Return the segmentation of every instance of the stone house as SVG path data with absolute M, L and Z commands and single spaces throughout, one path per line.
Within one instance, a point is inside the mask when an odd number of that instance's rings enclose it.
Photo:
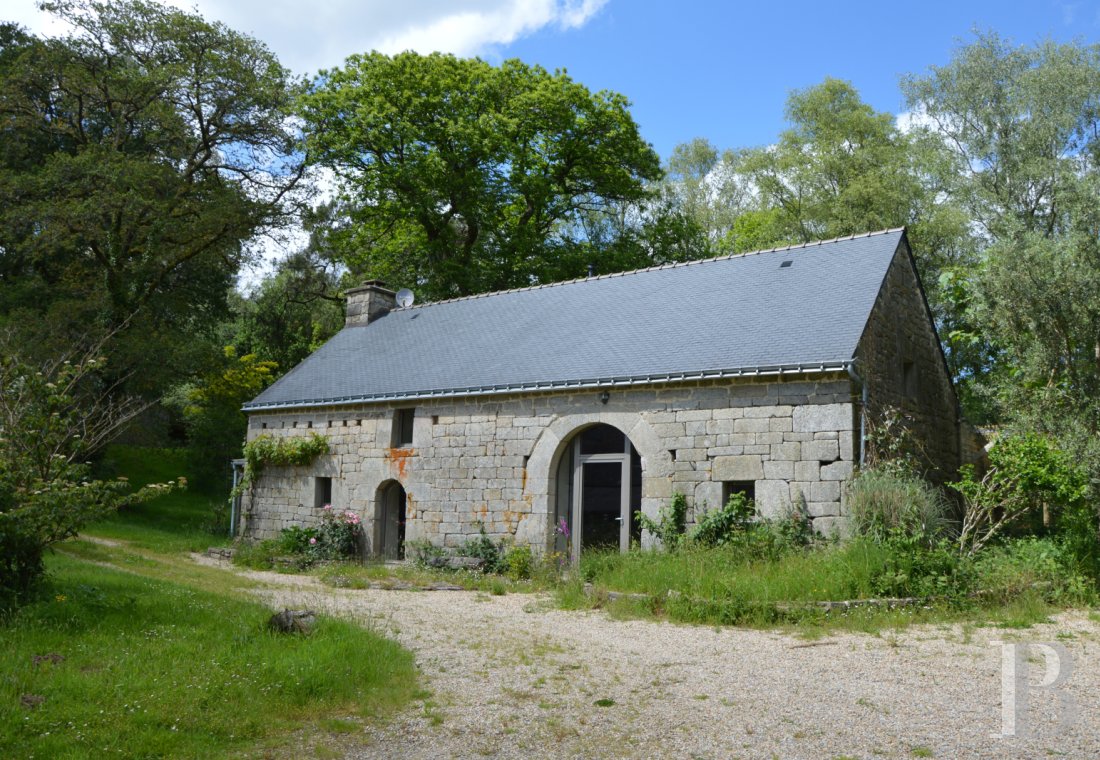
M 456 548 L 479 530 L 542 550 L 566 548 L 558 524 L 568 525 L 574 555 L 591 546 L 645 544 L 634 511 L 653 516 L 677 492 L 684 494 L 695 512 L 723 503 L 734 491 L 750 494 L 765 518 L 803 509 L 820 532 L 844 531 L 845 485 L 866 453 L 866 434 L 884 408 L 897 409 L 910 418 L 912 435 L 935 479 L 955 474 L 969 447 L 952 382 L 903 229 L 400 308 L 392 291 L 373 281 L 348 292 L 346 328 L 243 408 L 249 416 L 248 437 L 324 434 L 331 450 L 308 467 L 266 468 L 243 503 L 242 535 L 270 538 L 289 525 L 314 524 L 326 502 L 361 514 L 371 554 L 397 558 L 414 538 Z

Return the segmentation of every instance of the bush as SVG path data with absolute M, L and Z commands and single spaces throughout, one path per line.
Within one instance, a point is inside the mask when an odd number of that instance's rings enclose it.
M 535 564 L 533 554 L 529 545 L 514 546 L 506 553 L 504 561 L 507 574 L 512 580 L 526 580 L 531 578 Z
M 948 484 L 963 497 L 964 512 L 959 541 L 960 552 L 975 554 L 988 544 L 1013 531 L 1027 533 L 1046 532 L 1048 522 L 1057 524 L 1064 512 L 1081 509 L 1088 490 L 1086 472 L 1050 440 L 1036 433 L 1005 435 L 989 449 L 990 468 L 980 479 L 971 464 L 961 468 L 959 482 Z M 1086 543 L 1082 545 L 1080 515 L 1073 515 L 1069 527 L 1075 532 L 1078 551 L 1085 557 L 1091 552 Z
M 433 544 L 429 541 L 425 539 L 412 540 L 406 543 L 406 556 L 413 558 L 416 564 L 422 568 L 429 568 L 434 567 L 433 560 L 441 559 L 447 556 L 446 550 Z
M 809 516 L 804 506 L 804 502 L 799 501 L 788 508 L 784 514 L 777 519 L 765 524 L 775 533 L 781 544 L 791 548 L 806 547 L 813 543 L 815 536 Z
M 466 541 L 458 555 L 481 559 L 485 562 L 481 572 L 488 573 L 498 573 L 504 569 L 503 558 L 503 546 L 493 542 L 487 534 L 483 524 L 479 524 L 479 535 Z
M 685 536 L 687 515 L 687 504 L 686 497 L 681 493 L 675 493 L 668 504 L 660 509 L 658 519 L 654 520 L 640 511 L 635 511 L 635 518 L 642 529 L 650 533 L 659 540 L 662 546 L 667 549 L 674 549 L 679 546 Z
M 1077 571 L 1075 556 L 1064 545 L 1054 539 L 1029 537 L 1016 539 L 989 548 L 975 559 L 974 564 L 983 593 L 992 601 L 1008 602 L 1025 592 L 1035 589 L 1046 599 L 1065 604 L 1095 603 L 1097 597 L 1095 586 Z
M 282 530 L 277 545 L 278 550 L 286 554 L 305 554 L 311 549 L 311 540 L 315 545 L 319 532 L 317 528 L 304 528 L 300 526 L 292 526 Z
M 322 511 L 322 521 L 315 536 L 308 538 L 308 554 L 317 560 L 332 560 L 349 559 L 358 556 L 362 535 L 361 521 L 357 513 L 349 510 L 338 512 L 327 504 Z
M 228 500 L 219 499 L 209 503 L 208 513 L 200 525 L 200 530 L 206 533 L 217 536 L 225 536 L 229 532 L 231 515 L 230 504 Z
M 186 484 L 181 477 L 177 483 L 151 484 L 134 492 L 125 478 L 95 480 L 87 459 L 142 407 L 138 402 L 111 401 L 98 380 L 105 363 L 92 351 L 37 366 L 22 361 L 0 335 L 0 609 L 16 606 L 28 598 L 43 575 L 43 552 L 52 545 L 77 535 L 86 525 L 106 517 L 128 505 L 146 501 Z
M 755 514 L 755 503 L 743 493 L 733 493 L 725 504 L 715 509 L 705 511 L 698 515 L 696 524 L 690 535 L 690 540 L 694 543 L 704 546 L 714 547 L 728 542 L 735 536 L 744 532 L 750 525 Z
M 886 551 L 882 566 L 872 579 L 874 594 L 886 597 L 941 597 L 958 598 L 964 596 L 974 588 L 976 580 L 973 566 L 956 552 L 952 543 L 946 540 L 938 541 L 930 545 L 924 536 L 895 529 L 893 533 L 878 541 Z
M 276 366 L 274 362 L 259 360 L 253 353 L 238 357 L 234 347 L 227 346 L 219 366 L 196 385 L 180 387 L 168 403 L 181 411 L 185 422 L 188 440 L 189 467 L 201 489 L 212 493 L 228 490 L 230 476 L 228 461 L 240 456 L 247 431 L 247 420 L 241 409 L 242 404 L 258 395 L 275 377 Z
M 1096 508 L 1082 499 L 1080 502 L 1065 507 L 1060 517 L 1058 525 L 1059 530 L 1058 539 L 1066 554 L 1067 561 L 1071 562 L 1076 571 L 1095 580 L 1100 579 L 1100 535 L 1098 535 L 1098 520 Z
M 271 568 L 279 556 L 291 556 L 297 559 L 295 566 L 304 570 L 319 561 L 350 559 L 358 556 L 362 532 L 359 515 L 351 511 L 338 512 L 329 505 L 323 509 L 321 525 L 314 527 L 292 526 L 282 530 L 277 540 L 267 540 L 256 543 L 241 543 L 233 555 L 235 564 L 261 569 Z
M 950 524 L 947 503 L 942 494 L 920 477 L 895 469 L 871 468 L 860 473 L 850 486 L 847 502 L 849 514 L 855 532 L 879 541 L 886 541 L 898 535 L 920 538 L 927 546 L 933 546 L 939 537 L 945 534 Z

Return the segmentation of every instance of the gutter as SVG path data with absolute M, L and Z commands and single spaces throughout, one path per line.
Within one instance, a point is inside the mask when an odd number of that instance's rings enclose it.
M 561 390 L 578 390 L 625 387 L 706 380 L 750 377 L 775 377 L 787 375 L 820 374 L 852 371 L 852 361 L 779 365 L 717 370 L 561 381 L 555 381 L 390 393 L 332 398 L 322 398 L 270 403 L 249 403 L 242 406 L 242 412 L 250 413 L 262 411 L 340 406 L 384 402 L 398 400 L 404 401 Z

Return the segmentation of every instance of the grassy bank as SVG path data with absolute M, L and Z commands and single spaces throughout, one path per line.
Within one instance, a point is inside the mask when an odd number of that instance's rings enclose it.
M 224 541 L 207 531 L 211 499 L 198 493 L 174 493 L 92 527 L 88 533 L 100 541 L 69 541 L 47 558 L 48 582 L 38 600 L 21 608 L 0 623 L 0 757 L 82 758 L 99 756 L 200 758 L 230 756 L 251 757 L 304 737 L 324 756 L 329 738 L 339 748 L 342 736 L 401 706 L 418 694 L 413 656 L 396 643 L 357 625 L 323 617 L 310 637 L 271 634 L 265 626 L 272 612 L 243 593 L 248 581 L 221 570 L 195 565 L 184 552 Z M 119 448 L 111 450 L 106 465 L 138 484 L 170 479 L 182 474 L 182 457 L 171 451 Z

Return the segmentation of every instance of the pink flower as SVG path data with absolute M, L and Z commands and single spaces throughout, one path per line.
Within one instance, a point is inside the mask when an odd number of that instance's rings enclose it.
M 311 537 L 309 540 L 310 545 L 316 545 L 317 541 L 316 537 Z
M 561 518 L 556 528 L 555 532 L 563 536 L 564 538 L 569 539 L 570 537 L 570 531 L 567 523 L 565 518 Z

